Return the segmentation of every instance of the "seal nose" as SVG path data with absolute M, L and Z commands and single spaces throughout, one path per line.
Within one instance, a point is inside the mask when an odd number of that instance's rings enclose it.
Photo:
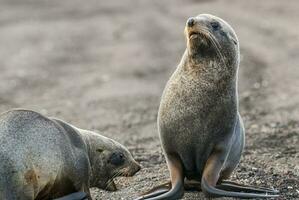
M 188 27 L 192 27 L 195 23 L 195 22 L 194 18 L 189 18 L 187 21 L 187 25 Z

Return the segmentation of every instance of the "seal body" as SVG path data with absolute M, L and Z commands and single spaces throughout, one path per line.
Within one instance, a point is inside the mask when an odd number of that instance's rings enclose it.
M 222 168 L 222 173 L 227 171 L 225 169 L 232 171 L 238 164 L 244 144 L 244 130 L 242 121 L 238 111 L 237 82 L 237 74 L 239 63 L 239 48 L 236 35 L 229 25 L 219 18 L 209 15 L 200 15 L 196 18 L 190 19 L 193 24 L 189 21 L 186 28 L 187 48 L 180 63 L 168 82 L 163 93 L 160 105 L 158 117 L 158 124 L 161 141 L 166 156 L 172 154 L 176 155 L 181 162 L 184 173 L 187 179 L 192 179 L 201 180 L 204 168 L 213 150 L 218 146 L 225 145 L 227 150 Z
M 185 31 L 187 47 L 179 65 L 167 83 L 162 96 L 158 116 L 158 129 L 164 153 L 170 173 L 171 180 L 169 184 L 165 184 L 154 189 L 139 198 L 155 200 L 166 199 L 177 199 L 183 196 L 184 189 L 192 189 L 201 190 L 209 197 L 227 196 L 244 198 L 275 197 L 276 191 L 268 189 L 255 188 L 225 181 L 231 174 L 239 162 L 244 145 L 245 134 L 242 120 L 238 110 L 237 78 L 240 56 L 238 39 L 232 27 L 226 22 L 218 17 L 207 14 L 202 14 L 187 20 Z M 271 193 L 271 195 L 261 194 L 259 193 Z
M 214 80 L 210 77 L 206 78 L 204 72 L 190 72 L 188 62 L 180 64 L 168 82 L 165 89 L 161 100 L 158 117 L 158 126 L 163 149 L 166 155 L 171 154 L 177 155 L 183 164 L 184 172 L 187 178 L 196 179 L 201 179 L 202 173 L 206 162 L 214 147 L 219 143 L 226 140 L 228 133 L 231 138 L 228 143 L 231 144 L 232 154 L 236 157 L 234 165 L 235 167 L 239 161 L 244 144 L 244 130 L 241 119 L 238 113 L 237 103 L 238 103 L 236 92 L 236 78 L 234 74 L 224 80 Z M 215 68 L 220 67 L 217 62 L 212 62 L 207 64 Z
M 89 187 L 98 187 L 104 189 L 110 189 L 108 183 L 114 185 L 112 177 L 121 170 L 126 170 L 127 175 L 132 175 L 140 169 L 139 165 L 136 163 L 128 151 L 120 144 L 110 139 L 95 133 L 77 128 L 58 119 L 51 119 L 33 111 L 27 110 L 12 110 L 0 115 L 0 199 L 7 200 L 15 200 L 51 199 L 61 197 L 68 194 L 80 191 L 84 192 L 89 196 Z M 120 166 L 112 165 L 110 162 L 112 154 L 120 154 L 124 157 Z

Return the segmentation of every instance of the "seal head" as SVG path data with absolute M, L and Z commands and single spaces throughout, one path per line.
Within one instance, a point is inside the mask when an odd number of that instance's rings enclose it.
M 197 16 L 189 18 L 186 23 L 185 31 L 185 35 L 187 40 L 187 49 L 188 55 L 193 65 L 200 63 L 204 64 L 208 63 L 212 60 L 219 61 L 229 67 L 234 61 L 239 61 L 239 44 L 238 39 L 234 31 L 230 25 L 226 22 L 220 18 L 209 14 L 201 14 Z
M 91 186 L 100 188 L 105 190 L 112 191 L 116 191 L 117 188 L 114 182 L 114 178 L 121 176 L 127 177 L 132 176 L 136 173 L 141 169 L 140 165 L 136 162 L 129 151 L 124 146 L 117 142 L 111 139 L 95 133 L 89 131 L 86 134 L 86 130 L 80 130 L 81 133 L 85 132 L 84 135 L 88 136 L 89 150 L 90 157 L 91 161 L 92 175 Z

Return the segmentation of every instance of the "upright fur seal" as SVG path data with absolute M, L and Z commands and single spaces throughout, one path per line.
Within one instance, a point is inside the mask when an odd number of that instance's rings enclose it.
M 28 110 L 11 110 L 0 115 L 0 200 L 40 200 L 57 198 L 71 194 L 61 199 L 68 200 L 84 199 L 84 193 L 88 194 L 86 198 L 91 199 L 89 190 L 90 186 L 113 191 L 117 189 L 112 179 L 118 176 L 133 176 L 140 168 L 140 166 L 125 147 L 113 140 L 90 131 L 80 129 L 58 119 L 48 118 L 36 112 Z
M 168 82 L 162 96 L 158 116 L 158 127 L 162 145 L 170 173 L 171 182 L 155 188 L 138 199 L 145 199 L 156 200 L 165 199 L 169 200 L 181 198 L 184 192 L 184 188 L 201 190 L 209 197 L 218 197 L 223 196 L 244 198 L 277 197 L 278 191 L 265 188 L 257 188 L 241 185 L 233 182 L 225 181 L 231 174 L 239 162 L 244 145 L 244 130 L 243 123 L 238 110 L 237 78 L 240 56 L 238 39 L 232 27 L 226 22 L 218 17 L 207 14 L 203 14 L 188 19 L 185 30 L 187 42 L 187 48 L 180 63 Z

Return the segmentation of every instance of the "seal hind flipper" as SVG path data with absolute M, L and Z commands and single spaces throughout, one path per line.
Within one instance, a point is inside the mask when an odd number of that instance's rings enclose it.
M 88 195 L 86 193 L 82 192 L 77 192 L 75 193 L 74 193 L 67 195 L 66 196 L 55 199 L 53 200 L 86 200 L 88 199 Z

